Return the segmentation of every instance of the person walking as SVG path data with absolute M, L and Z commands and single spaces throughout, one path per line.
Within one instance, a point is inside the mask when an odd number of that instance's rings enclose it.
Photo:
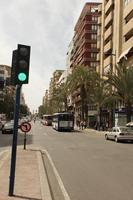
M 86 121 L 84 120 L 83 124 L 84 128 L 85 130 L 87 126 L 87 125 Z
M 80 125 L 80 126 L 83 131 L 84 124 L 83 120 L 82 122 L 81 120 Z

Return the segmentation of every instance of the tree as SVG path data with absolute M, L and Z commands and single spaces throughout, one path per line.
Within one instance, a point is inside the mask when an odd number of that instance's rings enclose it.
M 21 104 L 20 107 L 20 115 L 24 116 L 22 115 L 28 115 L 29 113 L 29 111 L 27 105 L 25 105 Z
M 88 87 L 89 80 L 90 76 L 89 75 L 89 71 L 86 67 L 82 65 L 83 66 L 76 66 L 72 72 L 73 73 L 69 75 L 67 79 L 67 87 L 69 91 L 70 94 L 74 96 L 74 92 L 78 90 L 80 91 L 81 105 L 81 120 L 84 120 L 86 114 L 85 113 L 85 112 L 88 113 L 87 100 L 87 95 L 88 97 L 87 93 L 89 92 Z
M 116 96 L 119 100 L 123 101 L 125 105 L 127 119 L 127 123 L 131 121 L 132 108 L 133 100 L 133 67 L 126 67 L 124 63 L 117 65 L 116 67 L 116 73 L 112 73 L 110 72 L 107 77 L 108 77 L 108 81 L 110 85 L 114 87 L 114 91 Z
M 109 86 L 106 82 L 106 81 L 99 76 L 101 75 L 96 72 L 92 72 L 94 73 L 91 76 L 91 95 L 92 93 L 91 98 L 92 102 L 97 106 L 98 115 L 97 116 L 97 122 L 100 124 L 102 120 L 101 119 L 101 111 L 102 109 L 105 105 L 106 104 L 110 101 Z

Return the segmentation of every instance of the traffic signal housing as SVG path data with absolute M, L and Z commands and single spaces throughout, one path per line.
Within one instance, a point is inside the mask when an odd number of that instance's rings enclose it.
M 28 84 L 29 78 L 29 73 L 30 57 L 30 46 L 19 44 L 18 45 L 18 49 L 13 51 L 12 66 L 12 72 L 11 77 L 13 84 L 13 85 L 17 85 Z

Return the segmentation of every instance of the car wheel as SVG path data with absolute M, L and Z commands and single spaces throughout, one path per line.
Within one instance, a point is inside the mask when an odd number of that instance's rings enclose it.
M 107 141 L 109 139 L 106 133 L 105 138 Z
M 119 141 L 117 136 L 115 136 L 115 142 L 118 143 Z
M 5 134 L 5 132 L 6 131 L 2 130 L 2 134 Z

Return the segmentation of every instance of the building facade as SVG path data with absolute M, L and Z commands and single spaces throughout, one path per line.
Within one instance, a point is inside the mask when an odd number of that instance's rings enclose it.
M 97 56 L 97 60 L 99 64 L 97 66 L 97 71 L 101 74 L 102 78 L 111 69 L 114 73 L 115 71 L 115 65 L 117 65 L 121 60 L 126 58 L 126 62 L 131 66 L 133 63 L 133 59 L 131 55 L 133 44 L 133 0 L 121 0 L 123 1 L 115 0 L 103 0 L 103 2 L 98 8 L 99 15 L 98 22 L 99 26 L 98 33 L 98 39 L 97 46 L 99 50 L 99 52 Z
M 97 36 L 98 22 L 98 18 L 99 14 L 98 11 L 98 7 L 99 3 L 86 3 L 83 9 L 77 22 L 74 30 L 75 32 L 73 39 L 73 54 L 71 58 L 72 62 L 70 67 L 74 67 L 78 65 L 82 65 L 96 69 L 97 63 L 97 52 L 98 54 L 97 45 Z
M 96 70 L 97 62 L 97 55 L 98 51 L 97 46 L 97 41 L 98 21 L 98 16 L 100 15 L 98 11 L 98 7 L 101 3 L 86 3 L 83 8 L 83 9 L 75 26 L 74 30 L 73 45 L 73 49 L 71 52 L 71 63 L 70 68 L 73 70 L 77 65 L 82 66 L 87 68 L 90 69 Z M 75 118 L 81 120 L 81 102 L 80 91 L 81 90 L 77 89 L 72 96 L 72 99 L 73 109 L 75 113 Z M 96 106 L 90 104 L 86 107 L 88 107 L 88 119 L 85 119 L 90 122 L 89 124 L 90 126 L 92 119 L 93 121 L 97 112 L 96 110 Z
M 98 10 L 99 14 L 98 21 L 99 26 L 98 31 L 98 39 L 97 46 L 99 50 L 99 52 L 97 56 L 98 65 L 97 66 L 97 70 L 103 78 L 105 77 L 109 70 L 110 71 L 115 72 L 116 65 L 120 65 L 124 62 L 125 65 L 129 67 L 133 65 L 133 11 L 133 0 L 103 0 L 102 5 L 99 5 Z M 124 116 L 124 112 L 122 107 L 118 104 L 115 111 L 117 110 L 117 113 L 115 113 L 116 118 L 119 118 L 119 122 L 120 124 L 124 124 L 126 120 L 126 117 L 122 117 Z

